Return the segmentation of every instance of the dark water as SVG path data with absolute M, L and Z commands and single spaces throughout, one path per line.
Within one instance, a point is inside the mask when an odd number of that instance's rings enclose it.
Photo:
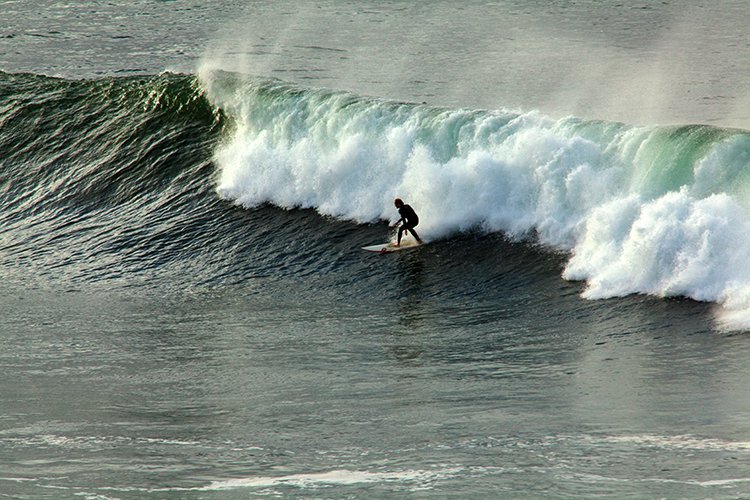
M 259 3 L 253 22 L 286 19 L 286 34 L 206 35 L 245 7 L 161 2 L 80 6 L 6 4 L 2 12 L 13 21 L 0 48 L 0 256 L 0 498 L 457 497 L 741 498 L 750 494 L 749 347 L 746 334 L 748 137 L 746 130 L 706 125 L 628 125 L 611 120 L 554 119 L 538 112 L 453 107 L 437 72 L 425 72 L 385 98 L 392 79 L 344 81 L 335 62 L 362 60 L 375 34 L 400 32 L 410 55 L 423 46 L 399 27 L 407 20 L 449 22 L 454 9 L 441 4 L 432 15 L 397 2 L 388 6 L 330 2 L 296 11 Z M 257 63 L 268 51 L 278 63 L 250 76 L 232 71 L 159 72 L 166 66 L 189 66 L 205 47 L 244 36 L 255 49 L 245 56 Z M 394 194 L 404 195 L 418 210 L 429 245 L 388 256 L 366 254 L 359 247 L 388 239 Z M 684 34 L 693 18 L 674 7 L 629 5 L 616 41 L 652 40 L 661 28 Z M 524 19 L 568 19 L 558 29 L 587 34 L 561 5 L 551 9 L 502 3 Z M 446 61 L 472 46 L 481 29 L 455 44 L 444 42 Z M 358 42 L 333 44 L 349 21 L 362 30 Z M 426 88 L 438 89 L 437 103 L 400 102 Z M 589 13 L 600 21 L 624 8 L 606 3 Z M 497 16 L 497 11 L 468 4 L 468 19 Z M 321 14 L 340 28 L 314 38 Z M 533 45 L 516 31 L 517 44 L 536 56 L 547 44 Z M 474 98 L 486 102 L 497 94 L 478 85 Z M 22 57 L 53 44 L 59 52 Z M 316 89 L 303 83 L 309 75 L 318 75 Z M 44 33 L 32 21 L 48 20 Z M 539 107 L 549 102 L 538 90 Z

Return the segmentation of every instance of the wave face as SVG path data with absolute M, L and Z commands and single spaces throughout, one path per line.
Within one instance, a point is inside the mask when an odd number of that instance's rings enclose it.
M 586 298 L 603 298 L 638 293 L 660 296 L 680 296 L 723 304 L 721 323 L 729 328 L 750 328 L 750 132 L 697 125 L 678 127 L 642 126 L 567 118 L 557 120 L 535 113 L 446 109 L 367 98 L 346 93 L 301 88 L 277 81 L 257 80 L 223 72 L 207 72 L 200 76 L 209 99 L 232 119 L 233 125 L 214 155 L 220 171 L 219 196 L 247 208 L 270 203 L 285 208 L 313 208 L 321 214 L 362 223 L 397 219 L 391 200 L 398 195 L 414 206 L 420 215 L 420 235 L 429 240 L 443 239 L 469 231 L 501 232 L 516 240 L 532 241 L 569 255 L 563 274 L 566 279 L 587 281 Z
M 199 226 L 209 212 L 205 194 L 214 191 L 206 179 L 213 170 L 210 151 L 221 129 L 221 115 L 208 103 L 194 77 L 168 74 L 151 77 L 90 80 L 65 80 L 26 74 L 0 74 L 0 198 L 3 204 L 0 255 L 4 277 L 29 283 L 36 274 L 42 283 L 61 276 L 67 281 L 107 279 L 153 269 L 176 262 L 184 251 L 202 246 L 197 232 L 184 229 Z

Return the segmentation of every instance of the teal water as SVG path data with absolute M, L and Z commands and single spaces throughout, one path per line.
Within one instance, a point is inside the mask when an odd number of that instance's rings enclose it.
M 704 4 L 609 2 L 387 3 L 329 1 L 316 3 L 120 2 L 80 4 L 5 2 L 0 13 L 0 105 L 0 448 L 0 498 L 423 498 L 743 498 L 750 494 L 748 293 L 748 217 L 747 10 L 741 1 Z M 415 205 L 428 246 L 388 256 L 366 254 L 360 247 L 389 239 L 395 194 Z

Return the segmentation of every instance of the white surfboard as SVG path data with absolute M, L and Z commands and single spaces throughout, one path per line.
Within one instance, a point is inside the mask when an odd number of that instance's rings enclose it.
M 401 246 L 397 246 L 392 242 L 362 247 L 363 250 L 370 252 L 380 253 L 382 254 L 395 252 L 403 250 L 418 248 L 421 244 L 411 240 L 402 241 Z

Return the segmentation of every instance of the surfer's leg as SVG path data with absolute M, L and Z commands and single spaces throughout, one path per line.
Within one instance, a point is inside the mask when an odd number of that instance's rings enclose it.
M 406 229 L 402 226 L 403 227 L 399 227 L 397 241 L 397 245 L 395 246 L 399 246 L 402 238 L 403 233 L 405 230 Z
M 421 243 L 421 240 L 414 229 L 415 225 L 406 225 L 402 227 L 405 232 L 410 232 L 417 242 Z

